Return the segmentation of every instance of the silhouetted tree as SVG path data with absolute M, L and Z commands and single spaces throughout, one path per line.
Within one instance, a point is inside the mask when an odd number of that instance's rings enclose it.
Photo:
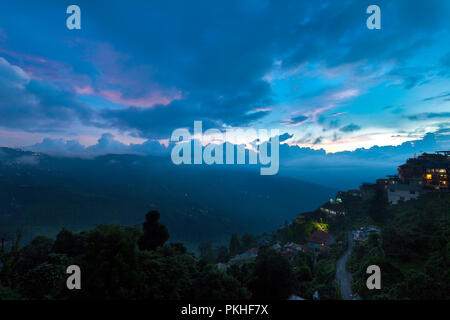
M 294 282 L 292 270 L 288 260 L 286 257 L 281 255 L 272 249 L 265 247 L 259 249 L 255 267 L 253 275 L 254 279 L 249 285 L 250 289 L 253 294 L 253 298 L 258 299 L 268 299 L 283 300 L 288 298 L 292 291 Z
M 237 234 L 233 234 L 230 241 L 230 255 L 233 256 L 240 253 L 241 247 L 241 245 L 238 237 Z
M 224 263 L 228 261 L 230 257 L 229 251 L 227 247 L 225 246 L 219 246 L 217 249 L 217 262 L 222 263 Z
M 61 228 L 63 229 L 57 234 L 56 239 L 53 245 L 52 252 L 57 253 L 63 253 L 70 257 L 73 257 L 82 253 L 83 249 L 83 241 L 79 235 L 74 235 L 72 232 L 65 228 Z
M 249 249 L 255 246 L 256 245 L 256 241 L 255 237 L 247 232 L 243 235 L 243 236 L 241 240 L 241 246 L 242 246 L 241 250 L 244 251 Z
M 369 212 L 369 216 L 376 222 L 380 223 L 385 221 L 387 217 L 388 210 L 387 209 L 388 205 L 387 198 L 385 190 L 379 187 L 377 187 L 374 196 L 370 202 Z
M 200 259 L 208 263 L 214 263 L 215 261 L 215 254 L 212 243 L 210 242 L 204 242 L 199 245 Z
M 139 248 L 142 250 L 153 250 L 162 245 L 169 239 L 169 233 L 167 229 L 163 224 L 159 223 L 160 216 L 159 212 L 153 210 L 146 214 L 146 220 L 143 225 L 143 230 L 144 234 L 139 240 Z

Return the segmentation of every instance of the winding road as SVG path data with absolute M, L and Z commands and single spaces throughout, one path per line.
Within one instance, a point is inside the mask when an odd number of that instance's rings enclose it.
M 348 239 L 348 248 L 344 254 L 338 259 L 336 266 L 336 280 L 339 286 L 341 294 L 343 300 L 353 300 L 351 286 L 352 275 L 346 270 L 346 263 L 351 253 L 353 246 L 352 232 L 349 232 Z

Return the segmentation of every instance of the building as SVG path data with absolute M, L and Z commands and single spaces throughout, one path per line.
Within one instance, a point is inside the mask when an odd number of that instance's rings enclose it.
M 336 198 L 340 200 L 332 201 L 328 202 L 321 207 L 320 206 L 320 211 L 324 212 L 325 213 L 330 216 L 343 215 L 345 215 L 345 212 L 344 207 L 343 207 L 341 198 Z
M 252 248 L 241 254 L 239 254 L 230 259 L 229 264 L 241 264 L 247 261 L 254 259 L 258 256 L 258 249 L 256 248 Z
M 322 231 L 316 231 L 311 234 L 307 240 L 308 245 L 308 249 L 313 249 L 311 250 L 317 249 L 321 249 L 326 248 L 330 246 L 335 243 L 335 241 L 334 237 L 327 233 Z
M 302 252 L 304 252 L 306 248 L 305 247 L 304 245 L 298 244 L 291 242 L 286 244 L 285 244 L 283 248 L 283 255 L 290 256 L 295 256 Z
M 387 189 L 387 195 L 389 204 L 397 204 L 401 201 L 410 201 L 408 200 L 416 199 L 423 194 L 427 192 L 424 190 L 423 186 L 418 185 L 402 184 L 396 184 L 392 185 L 389 185 Z
M 439 151 L 433 154 L 426 153 L 414 158 L 408 159 L 406 163 L 398 167 L 398 170 L 401 181 L 405 184 L 422 186 L 431 191 L 449 192 L 450 157 L 450 151 Z
M 359 242 L 362 243 L 367 242 L 368 238 L 370 234 L 380 234 L 380 229 L 377 227 L 361 227 L 360 229 L 352 232 L 353 239 L 355 242 Z
M 397 175 L 388 175 L 387 178 L 383 178 L 379 179 L 376 180 L 376 185 L 377 185 L 385 189 L 386 190 L 390 187 L 388 186 L 395 185 L 401 183 L 400 177 Z
M 306 246 L 301 244 L 297 244 L 293 242 L 289 242 L 282 246 L 278 243 L 272 246 L 273 249 L 283 255 L 292 257 L 297 255 L 302 252 L 306 251 Z
M 376 192 L 377 185 L 375 184 L 368 183 L 364 183 L 360 186 L 360 190 L 361 198 L 364 200 L 369 200 L 373 198 Z

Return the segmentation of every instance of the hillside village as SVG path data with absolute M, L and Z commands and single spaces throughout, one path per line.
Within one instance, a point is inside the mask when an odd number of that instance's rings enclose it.
M 400 202 L 409 201 L 427 193 L 445 192 L 449 192 L 450 151 L 437 151 L 435 154 L 425 153 L 421 155 L 407 160 L 406 163 L 398 167 L 398 175 L 392 175 L 385 178 L 377 179 L 375 184 L 367 183 L 363 183 L 358 190 L 338 191 L 336 197 L 320 207 L 319 210 L 330 218 L 338 216 L 346 216 L 346 211 L 344 201 L 351 201 L 356 199 L 369 200 L 373 198 L 377 190 L 383 190 L 387 196 L 389 204 L 394 205 Z M 330 234 L 320 229 L 315 231 L 307 238 L 305 243 L 300 243 L 288 242 L 283 244 L 278 241 L 272 245 L 272 248 L 283 255 L 291 257 L 303 252 L 318 250 L 326 250 L 332 245 L 336 243 L 335 238 Z M 354 241 L 361 242 L 366 242 L 370 234 L 380 234 L 381 230 L 378 226 L 362 226 L 358 229 L 352 231 Z M 254 247 L 229 259 L 229 264 L 241 263 L 257 257 L 258 248 Z M 304 215 L 300 214 L 297 218 L 297 221 L 302 221 Z M 219 267 L 223 269 L 226 265 L 222 264 Z M 338 242 L 337 245 L 342 245 L 342 242 Z
M 323 259 L 331 259 L 333 265 L 349 244 L 345 236 L 349 230 L 351 235 L 351 241 L 356 245 L 366 246 L 372 235 L 379 239 L 382 234 L 383 223 L 367 217 L 367 212 L 375 210 L 369 207 L 384 199 L 388 206 L 396 205 L 407 202 L 425 195 L 440 194 L 449 194 L 450 151 L 440 151 L 433 154 L 425 153 L 419 156 L 407 160 L 405 164 L 398 167 L 398 175 L 377 179 L 375 183 L 364 183 L 358 190 L 338 191 L 336 197 L 330 200 L 314 212 L 299 214 L 292 224 L 275 232 L 270 236 L 266 235 L 260 239 L 259 244 L 231 257 L 227 262 L 221 262 L 217 264 L 218 269 L 225 271 L 232 266 L 250 263 L 258 257 L 258 246 L 268 246 L 285 257 L 295 266 L 299 259 L 308 255 L 313 257 L 314 264 Z M 295 230 L 307 225 L 311 226 L 305 229 L 297 235 Z M 359 298 L 357 292 L 353 296 Z M 332 280 L 335 285 L 336 280 Z

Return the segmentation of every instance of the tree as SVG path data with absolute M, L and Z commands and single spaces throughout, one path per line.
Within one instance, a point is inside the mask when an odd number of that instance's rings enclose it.
M 241 285 L 238 280 L 231 276 L 218 270 L 215 266 L 209 265 L 199 264 L 197 273 L 193 281 L 193 294 L 191 299 L 204 300 L 240 300 L 249 298 L 246 288 Z
M 82 253 L 83 249 L 83 241 L 79 235 L 74 235 L 72 232 L 65 228 L 61 228 L 63 229 L 57 234 L 56 239 L 53 245 L 52 252 L 57 253 L 61 253 L 65 254 L 70 257 L 76 256 Z
M 230 241 L 230 255 L 233 256 L 240 253 L 241 249 L 241 245 L 237 234 L 233 234 Z
M 38 299 L 38 300 L 54 298 L 57 294 L 65 289 L 66 272 L 67 264 L 51 263 L 47 262 L 39 265 L 28 271 L 24 276 L 21 288 L 21 293 L 28 299 Z
M 213 247 L 212 242 L 204 242 L 199 245 L 200 259 L 205 262 L 210 263 L 214 263 L 216 259 L 215 253 Z
M 74 264 L 79 265 L 82 271 L 82 290 L 74 290 L 66 293 L 72 298 L 101 299 L 138 299 L 144 291 L 144 274 L 141 266 L 139 262 L 139 251 L 137 247 L 137 239 L 139 235 L 134 228 L 128 227 L 122 227 L 118 225 L 101 225 L 88 232 L 85 236 L 87 244 L 83 254 L 75 259 Z
M 22 276 L 35 267 L 47 261 L 48 255 L 50 253 L 53 246 L 53 240 L 43 236 L 39 236 L 34 239 L 21 250 L 15 270 L 18 276 Z M 14 287 L 11 288 L 15 289 Z
M 375 233 L 371 234 L 370 234 L 368 238 L 368 244 L 369 248 L 373 248 L 378 247 L 380 243 L 379 242 L 379 235 Z
M 243 235 L 243 236 L 241 240 L 242 251 L 248 250 L 256 245 L 256 241 L 255 237 L 247 232 Z
M 18 300 L 20 299 L 20 295 L 12 290 L 6 287 L 4 287 L 0 285 L 0 301 L 5 300 Z
M 160 213 L 154 210 L 146 213 L 146 220 L 143 225 L 143 230 L 144 234 L 139 240 L 139 248 L 142 250 L 153 250 L 162 245 L 170 238 L 169 233 L 166 227 L 162 224 L 157 221 L 160 219 Z
M 287 299 L 292 292 L 293 288 L 294 279 L 292 270 L 288 260 L 286 257 L 281 255 L 272 249 L 265 247 L 259 249 L 252 281 L 249 286 L 253 294 L 253 298 L 258 299 L 266 299 L 283 300 Z
M 217 249 L 217 262 L 221 263 L 225 263 L 229 260 L 230 256 L 228 248 L 225 246 L 219 246 Z
M 369 215 L 375 222 L 380 223 L 384 222 L 386 220 L 388 211 L 387 209 L 388 205 L 387 198 L 385 190 L 379 187 L 377 187 L 375 191 L 375 195 L 374 196 L 370 202 L 369 213 Z

